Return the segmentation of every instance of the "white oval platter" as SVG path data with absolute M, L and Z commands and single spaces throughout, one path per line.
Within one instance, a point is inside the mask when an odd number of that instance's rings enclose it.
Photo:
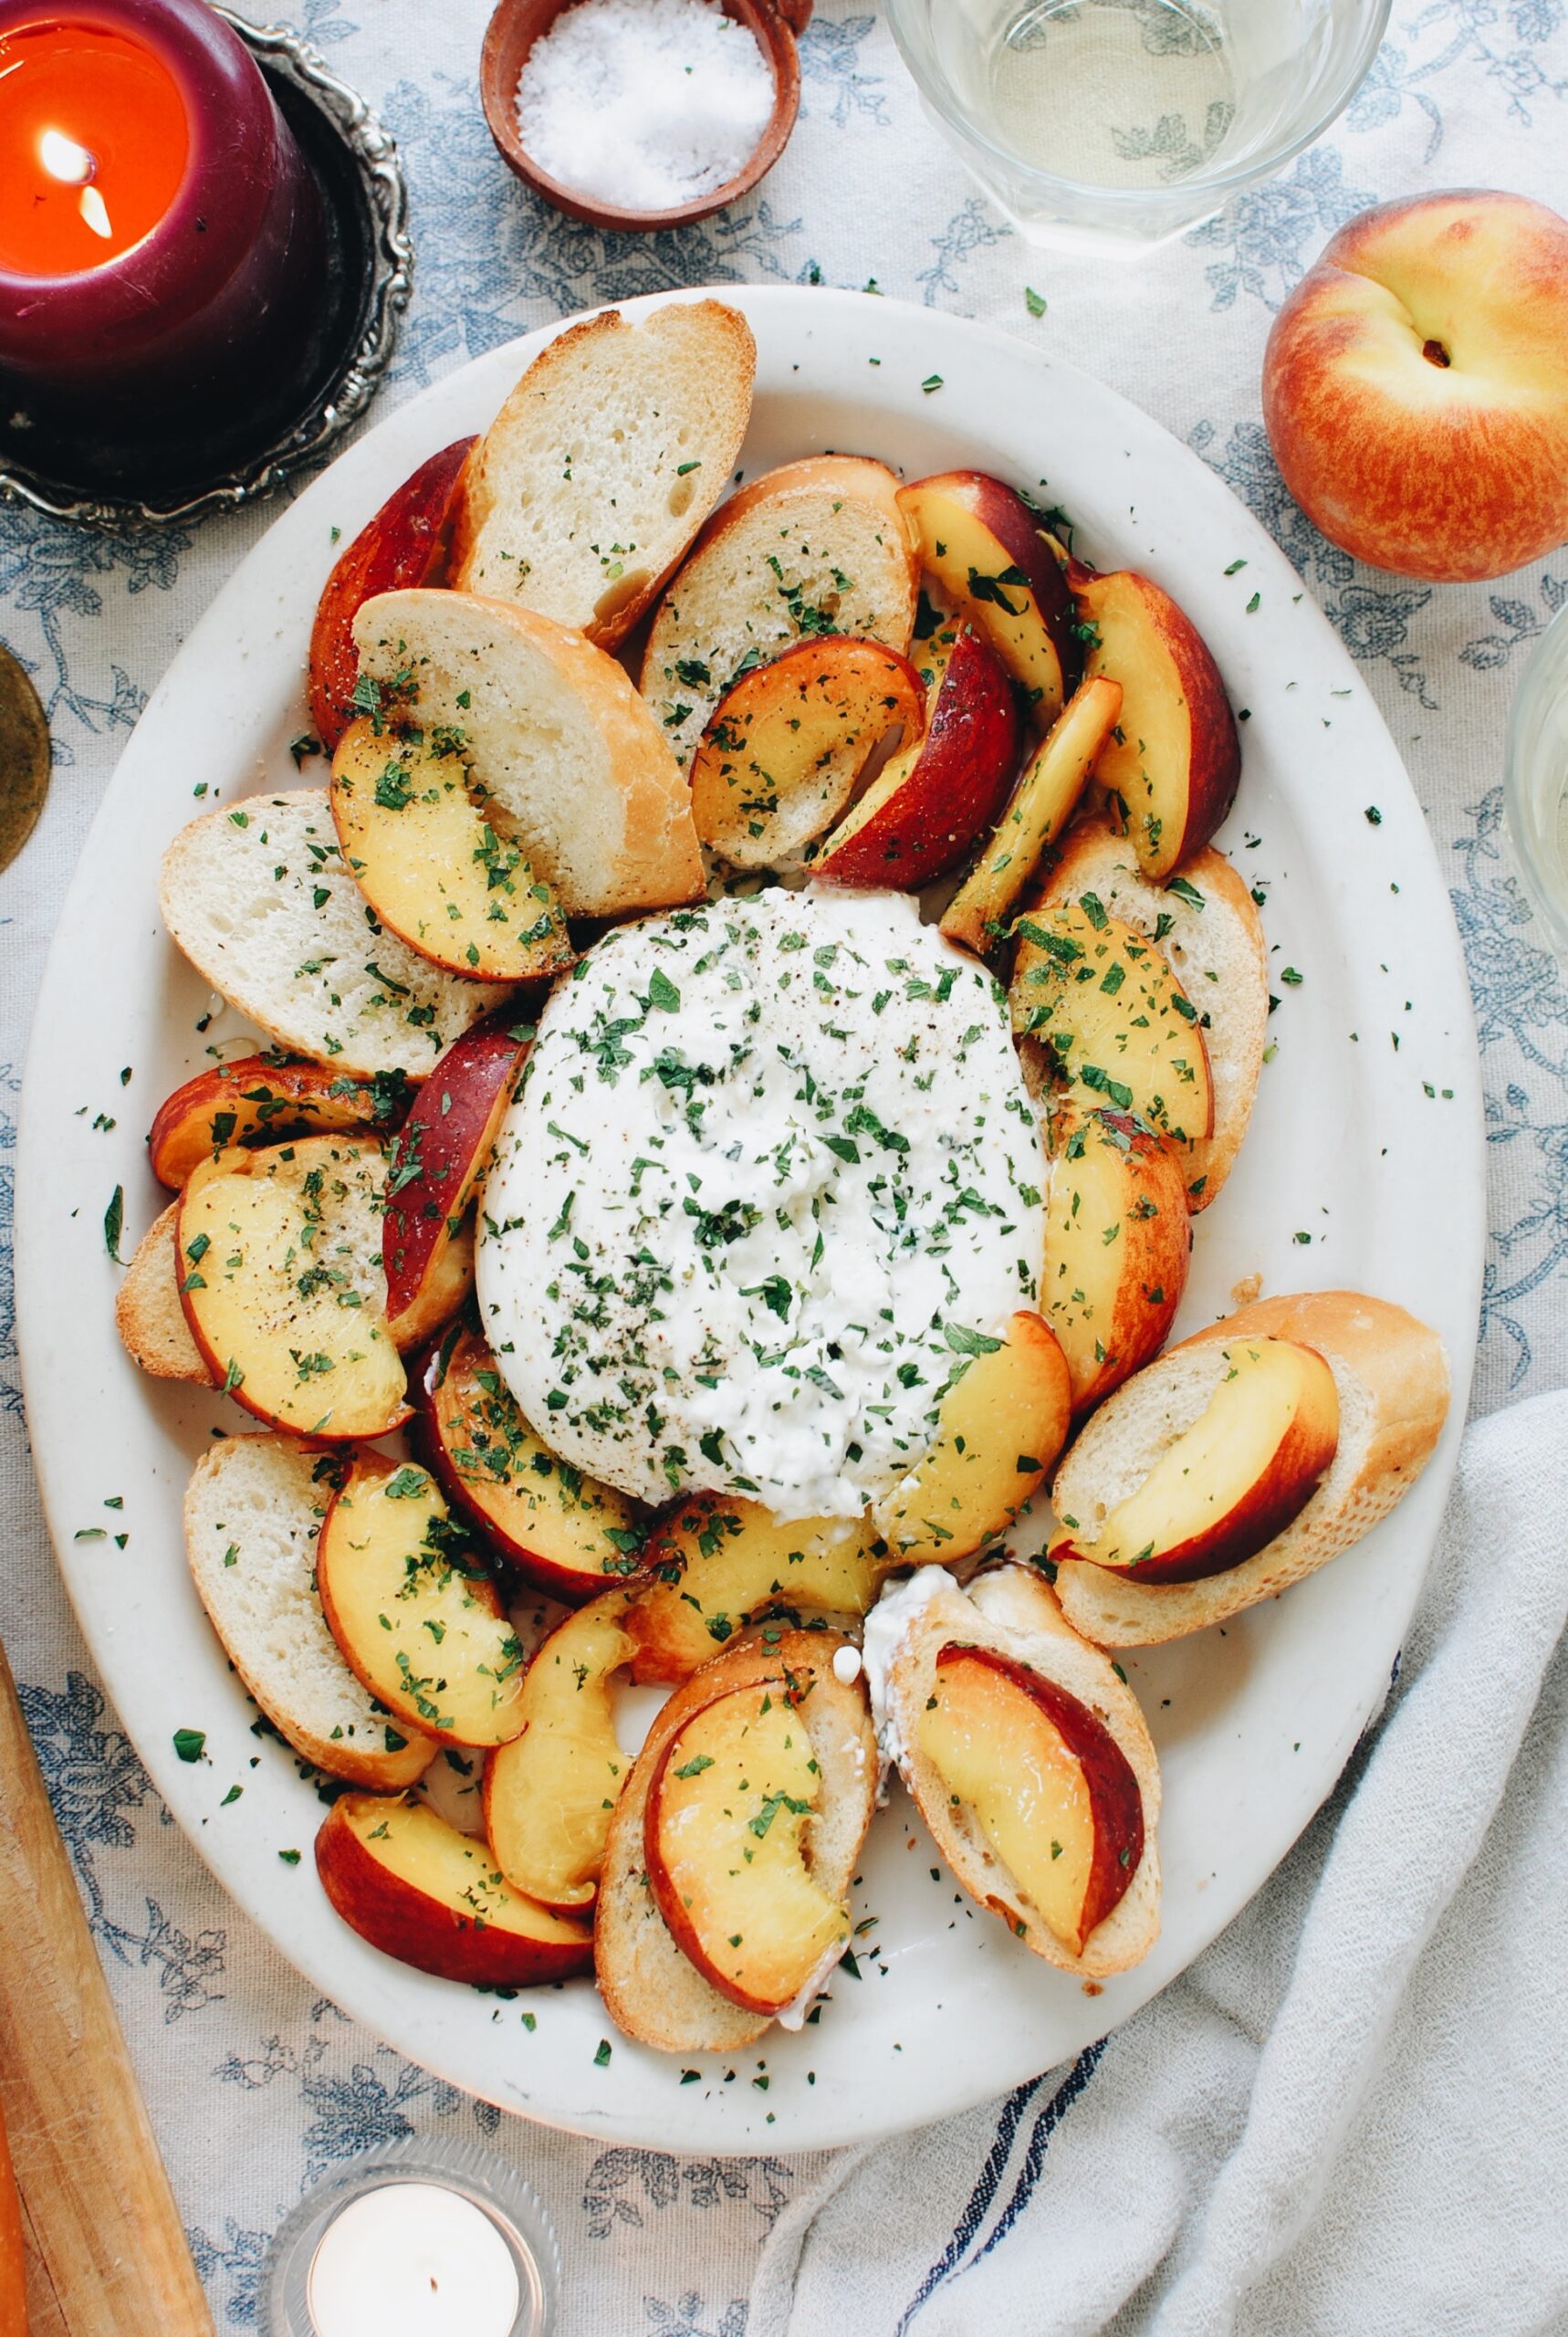
M 1260 1888 L 1330 1790 L 1383 1694 L 1432 1548 L 1467 1401 L 1485 1234 L 1481 1110 L 1471 1008 L 1448 903 L 1415 795 L 1363 679 L 1282 555 L 1210 469 L 1145 415 L 1084 374 L 991 330 L 890 301 L 824 289 L 719 288 L 754 324 L 760 358 L 746 471 L 827 448 L 878 455 L 910 477 L 961 464 L 995 471 L 1069 510 L 1091 560 L 1146 568 L 1183 603 L 1214 650 L 1245 727 L 1241 795 L 1220 841 L 1260 890 L 1281 1004 L 1251 1134 L 1224 1197 L 1201 1219 L 1180 1330 L 1230 1311 L 1232 1288 L 1360 1287 L 1406 1305 L 1441 1330 L 1453 1364 L 1454 1407 L 1442 1449 L 1406 1503 L 1359 1547 L 1271 1606 L 1125 1665 L 1157 1739 L 1165 1777 L 1163 1935 L 1145 1965 L 1090 1996 L 957 1899 L 899 1788 L 873 1828 L 855 1895 L 859 1980 L 842 1972 L 819 2022 L 682 2081 L 682 2068 L 615 2035 L 590 1982 L 506 2000 L 406 1970 L 349 1933 L 322 1897 L 309 1852 L 322 1807 L 282 1745 L 251 1734 L 253 1713 L 206 1624 L 184 1567 L 179 1514 L 187 1472 L 218 1421 L 241 1425 L 216 1398 L 142 1379 L 118 1346 L 103 1211 L 122 1184 L 128 1246 L 161 1207 L 141 1140 L 155 1102 L 208 1061 L 207 992 L 161 929 L 155 884 L 166 841 L 197 810 L 300 781 L 288 744 L 307 728 L 304 662 L 313 607 L 337 551 L 410 470 L 454 436 L 483 428 L 548 331 L 501 347 L 433 386 L 359 441 L 287 508 L 205 613 L 152 698 L 107 792 L 68 897 L 42 988 L 25 1086 L 17 1185 L 17 1299 L 28 1418 L 47 1517 L 71 1597 L 108 1691 L 161 1793 L 217 1877 L 312 1984 L 413 2059 L 513 2112 L 622 2142 L 716 2150 L 841 2145 L 954 2113 L 1081 2050 L 1177 1975 Z M 207 1758 L 183 1764 L 171 1742 L 177 1727 L 204 1731 Z M 75 1538 L 108 1523 L 130 1540 Z

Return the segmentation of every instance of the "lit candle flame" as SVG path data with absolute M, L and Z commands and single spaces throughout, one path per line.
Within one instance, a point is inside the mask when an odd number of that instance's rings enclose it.
M 39 136 L 37 152 L 43 169 L 52 177 L 64 185 L 83 185 L 92 177 L 95 168 L 95 159 L 90 152 L 57 130 L 47 129 Z
M 62 185 L 79 187 L 78 211 L 89 231 L 102 239 L 110 239 L 113 231 L 102 193 L 91 183 L 98 164 L 92 152 L 57 129 L 47 129 L 40 134 L 37 152 L 44 171 Z

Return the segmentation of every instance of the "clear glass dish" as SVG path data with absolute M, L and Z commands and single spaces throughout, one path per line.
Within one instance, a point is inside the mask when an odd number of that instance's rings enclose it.
M 1505 772 L 1505 814 L 1510 841 L 1554 948 L 1568 959 L 1568 607 L 1560 610 L 1538 643 L 1515 693 L 1508 731 Z
M 1371 67 L 1390 15 L 1391 0 L 886 0 L 893 34 L 927 107 L 978 181 L 1030 242 L 1135 256 L 1213 215 L 1230 195 L 1268 179 L 1327 128 L 1349 102 Z
M 497 2155 L 465 2141 L 413 2136 L 356 2156 L 308 2190 L 277 2228 L 263 2261 L 256 2312 L 257 2337 L 317 2337 L 309 2302 L 311 2268 L 326 2229 L 347 2206 L 383 2185 L 429 2183 L 451 2191 L 480 2208 L 499 2232 L 514 2261 L 519 2302 L 508 2337 L 547 2337 L 556 2322 L 561 2276 L 559 2246 L 552 2221 L 535 2190 L 519 2173 Z

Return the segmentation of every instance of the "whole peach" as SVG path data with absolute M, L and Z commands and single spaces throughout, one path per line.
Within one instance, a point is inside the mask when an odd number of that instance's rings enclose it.
M 1277 317 L 1265 353 L 1262 395 L 1265 424 L 1287 487 L 1321 531 L 1357 559 L 1403 575 L 1442 582 L 1496 578 L 1543 555 L 1568 539 L 1568 221 L 1534 201 L 1508 193 L 1458 190 L 1364 211 L 1337 233 Z

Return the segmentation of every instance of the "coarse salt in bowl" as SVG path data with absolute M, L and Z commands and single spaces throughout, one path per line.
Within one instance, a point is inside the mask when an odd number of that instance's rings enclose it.
M 528 53 L 516 93 L 518 127 L 526 149 L 549 176 L 582 195 L 618 210 L 662 212 L 696 201 L 735 179 L 758 143 L 774 108 L 774 74 L 751 32 L 710 0 L 577 0 Z

